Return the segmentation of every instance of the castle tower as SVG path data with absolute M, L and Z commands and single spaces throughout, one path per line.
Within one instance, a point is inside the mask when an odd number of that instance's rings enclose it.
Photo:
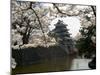
M 52 31 L 54 32 L 56 37 L 56 41 L 57 41 L 59 46 L 65 50 L 68 54 L 73 54 L 75 48 L 73 39 L 69 36 L 71 35 L 68 31 L 70 30 L 68 29 L 67 28 L 68 25 L 64 24 L 63 21 L 59 20 L 58 21 L 55 25 L 55 29 Z

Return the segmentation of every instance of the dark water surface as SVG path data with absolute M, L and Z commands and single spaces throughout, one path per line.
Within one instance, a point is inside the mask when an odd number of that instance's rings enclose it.
M 39 62 L 32 65 L 22 66 L 18 66 L 14 69 L 12 71 L 12 75 L 18 74 L 29 73 L 34 73 L 47 72 L 52 72 L 61 71 L 65 71 L 70 70 L 73 58 L 74 57 L 69 56 L 65 56 L 67 57 L 59 58 L 55 57 L 51 59 L 47 59 L 39 61 Z

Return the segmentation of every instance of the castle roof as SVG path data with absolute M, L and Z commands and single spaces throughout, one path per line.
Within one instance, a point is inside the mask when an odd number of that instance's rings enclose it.
M 67 26 L 67 24 L 64 24 L 63 21 L 59 20 L 58 21 L 55 25 L 56 26 L 60 26 L 58 27 L 63 26 Z

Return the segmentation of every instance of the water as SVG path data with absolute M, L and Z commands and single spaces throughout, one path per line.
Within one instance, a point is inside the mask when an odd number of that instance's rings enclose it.
M 88 67 L 88 63 L 92 60 L 90 59 L 74 59 L 72 62 L 71 70 L 80 70 L 91 69 Z
M 35 64 L 28 66 L 23 66 L 15 67 L 17 68 L 13 70 L 13 75 L 16 73 L 34 73 L 47 72 L 51 72 L 62 71 L 77 70 L 85 70 L 89 69 L 88 64 L 88 62 L 92 59 L 74 59 L 71 57 L 65 57 L 63 58 L 59 58 L 49 59 L 45 59 L 45 60 Z

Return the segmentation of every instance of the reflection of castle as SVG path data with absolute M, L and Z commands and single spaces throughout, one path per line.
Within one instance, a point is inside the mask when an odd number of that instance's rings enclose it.
M 74 42 L 70 36 L 70 35 L 66 26 L 68 26 L 62 22 L 64 21 L 59 20 L 58 21 L 55 25 L 55 30 L 54 28 L 53 32 L 55 35 L 57 43 L 58 41 L 59 46 L 63 48 L 68 54 L 72 54 L 73 53 L 75 48 L 74 43 Z

